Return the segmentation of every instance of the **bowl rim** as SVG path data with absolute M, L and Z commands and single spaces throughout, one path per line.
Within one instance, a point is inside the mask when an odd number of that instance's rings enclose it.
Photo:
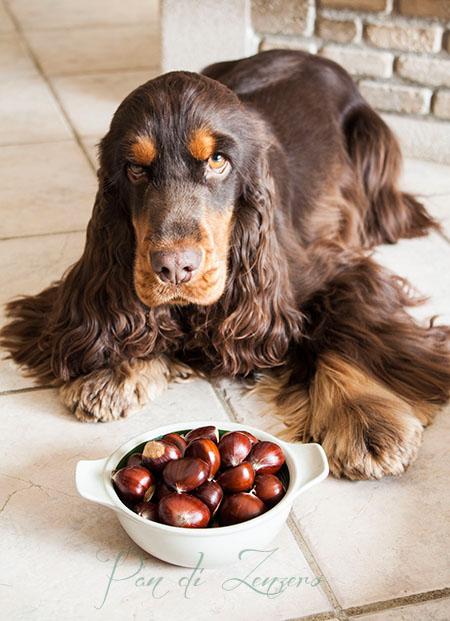
M 106 458 L 103 470 L 103 483 L 108 495 L 116 507 L 130 519 L 146 527 L 192 537 L 207 537 L 232 534 L 239 531 L 251 529 L 271 520 L 275 515 L 292 506 L 294 499 L 294 490 L 296 494 L 301 489 L 298 485 L 298 472 L 296 460 L 290 444 L 263 430 L 244 424 L 232 421 L 202 420 L 175 422 L 157 427 L 132 438 L 121 445 Z M 216 426 L 218 430 L 233 431 L 241 429 L 251 432 L 257 437 L 262 433 L 262 440 L 275 442 L 283 448 L 289 473 L 289 486 L 279 503 L 262 514 L 249 520 L 236 524 L 214 528 L 209 527 L 195 528 L 185 528 L 168 525 L 146 519 L 140 516 L 127 507 L 120 499 L 112 483 L 111 475 L 120 460 L 133 448 L 144 441 L 149 441 L 156 437 L 179 430 L 200 427 L 205 426 Z

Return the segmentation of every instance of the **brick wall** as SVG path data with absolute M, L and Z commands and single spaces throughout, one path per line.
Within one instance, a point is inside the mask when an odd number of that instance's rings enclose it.
M 423 121 L 450 119 L 450 0 L 252 0 L 252 23 L 261 40 L 260 49 L 284 48 L 305 50 L 334 60 L 343 66 L 353 75 L 366 99 L 378 110 L 418 118 Z

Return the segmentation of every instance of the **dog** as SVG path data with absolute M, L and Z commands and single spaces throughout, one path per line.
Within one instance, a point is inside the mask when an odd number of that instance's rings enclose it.
M 397 188 L 402 153 L 388 126 L 364 100 L 349 75 L 337 63 L 301 52 L 274 50 L 240 60 L 213 64 L 201 73 L 175 72 L 162 75 L 137 88 L 121 103 L 100 146 L 99 186 L 82 256 L 61 279 L 37 295 L 18 298 L 7 306 L 10 319 L 0 336 L 11 357 L 41 383 L 59 386 L 63 401 L 81 421 L 108 421 L 123 417 L 155 397 L 172 380 L 188 378 L 192 374 L 246 378 L 275 409 L 284 422 L 288 439 L 321 442 L 328 456 L 331 472 L 338 477 L 364 479 L 401 474 L 417 455 L 424 427 L 449 398 L 450 380 L 449 328 L 431 323 L 425 327 L 415 322 L 406 310 L 419 301 L 411 295 L 407 283 L 379 266 L 369 255 L 375 245 L 427 234 L 440 226 L 413 196 Z

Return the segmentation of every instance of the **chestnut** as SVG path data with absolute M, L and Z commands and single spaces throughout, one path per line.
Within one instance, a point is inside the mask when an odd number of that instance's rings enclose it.
M 143 465 L 142 460 L 142 453 L 139 453 L 135 452 L 130 455 L 127 460 L 127 466 L 135 466 L 135 465 L 139 466 Z
M 232 525 L 249 520 L 262 514 L 266 509 L 264 503 L 256 496 L 250 493 L 241 492 L 225 497 L 220 508 L 220 524 L 223 526 Z
M 217 481 L 212 480 L 206 482 L 199 487 L 193 490 L 193 494 L 208 506 L 209 509 L 212 516 L 215 514 L 221 503 L 223 498 L 223 492 L 222 488 Z
M 202 438 L 207 438 L 211 440 L 216 443 L 218 442 L 219 436 L 217 428 L 214 426 L 203 426 L 205 427 L 200 427 L 192 430 L 185 434 L 185 438 L 188 443 L 195 439 Z
M 182 456 L 181 450 L 174 444 L 160 440 L 152 440 L 145 444 L 142 454 L 143 464 L 147 467 L 158 472 L 162 470 L 169 461 L 180 459 Z
M 266 505 L 271 507 L 278 503 L 285 494 L 285 489 L 280 479 L 276 476 L 272 474 L 260 474 L 255 477 L 254 486 L 254 491 L 257 497 L 261 499 Z
M 199 438 L 190 442 L 186 449 L 185 454 L 186 457 L 190 457 L 199 458 L 209 464 L 210 468 L 210 472 L 207 480 L 212 480 L 221 466 L 221 459 L 218 447 L 213 441 L 207 438 Z
M 251 489 L 253 485 L 255 477 L 255 473 L 252 465 L 248 462 L 244 462 L 232 468 L 226 470 L 218 477 L 218 482 L 226 493 L 234 493 L 247 491 Z
M 259 442 L 259 439 L 249 432 L 244 430 L 240 431 L 249 438 L 252 444 L 253 445 Z
M 281 468 L 285 461 L 284 453 L 279 445 L 269 441 L 261 441 L 254 445 L 248 457 L 248 461 L 252 464 L 254 469 L 257 474 L 275 474 Z
M 208 526 L 210 518 L 210 512 L 207 506 L 198 498 L 189 494 L 172 493 L 161 500 L 158 507 L 158 516 L 162 523 L 173 526 L 185 528 L 199 528 Z
M 251 440 L 244 434 L 238 431 L 234 431 L 227 434 L 222 437 L 218 445 L 220 453 L 222 465 L 224 467 L 233 467 L 238 465 L 245 460 L 248 454 L 250 453 L 252 446 Z
M 187 442 L 180 434 L 176 433 L 170 433 L 163 436 L 162 440 L 171 444 L 173 444 L 179 448 L 181 452 L 181 456 L 183 456 L 188 443 Z
M 143 501 L 134 506 L 134 510 L 137 514 L 146 519 L 153 521 L 159 521 L 158 510 L 158 505 L 153 502 L 147 502 Z
M 184 492 L 188 492 L 202 485 L 208 478 L 210 470 L 209 464 L 201 459 L 185 457 L 174 461 L 170 461 L 165 467 L 163 473 L 163 480 L 169 487 L 180 493 Z
M 239 430 L 239 433 L 241 433 L 247 436 L 250 440 L 252 444 L 253 445 L 259 442 L 258 438 L 257 438 L 251 433 L 245 430 Z M 222 436 L 222 438 L 231 433 L 234 433 L 232 432 L 228 432 Z
M 120 469 L 113 474 L 112 479 L 119 497 L 127 503 L 133 502 L 137 502 L 143 499 L 146 492 L 154 486 L 156 482 L 155 476 L 143 466 L 127 466 Z

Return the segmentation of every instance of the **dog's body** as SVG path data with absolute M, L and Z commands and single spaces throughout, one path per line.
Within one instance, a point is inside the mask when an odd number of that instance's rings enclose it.
M 61 383 L 64 401 L 81 420 L 109 420 L 122 416 L 154 396 L 172 378 L 188 375 L 191 367 L 209 375 L 251 376 L 284 418 L 291 438 L 323 442 L 334 475 L 360 479 L 401 473 L 415 457 L 424 426 L 450 395 L 450 362 L 447 327 L 417 325 L 404 310 L 412 302 L 403 283 L 374 263 L 365 250 L 376 244 L 424 234 L 438 226 L 413 197 L 398 190 L 397 181 L 401 160 L 397 143 L 386 125 L 362 98 L 348 74 L 332 62 L 298 52 L 273 51 L 239 61 L 208 66 L 203 75 L 174 73 L 155 79 L 133 92 L 120 107 L 101 146 L 100 188 L 90 225 L 84 255 L 63 279 L 37 296 L 12 301 L 8 309 L 14 320 L 3 329 L 3 341 L 14 359 L 42 381 Z

